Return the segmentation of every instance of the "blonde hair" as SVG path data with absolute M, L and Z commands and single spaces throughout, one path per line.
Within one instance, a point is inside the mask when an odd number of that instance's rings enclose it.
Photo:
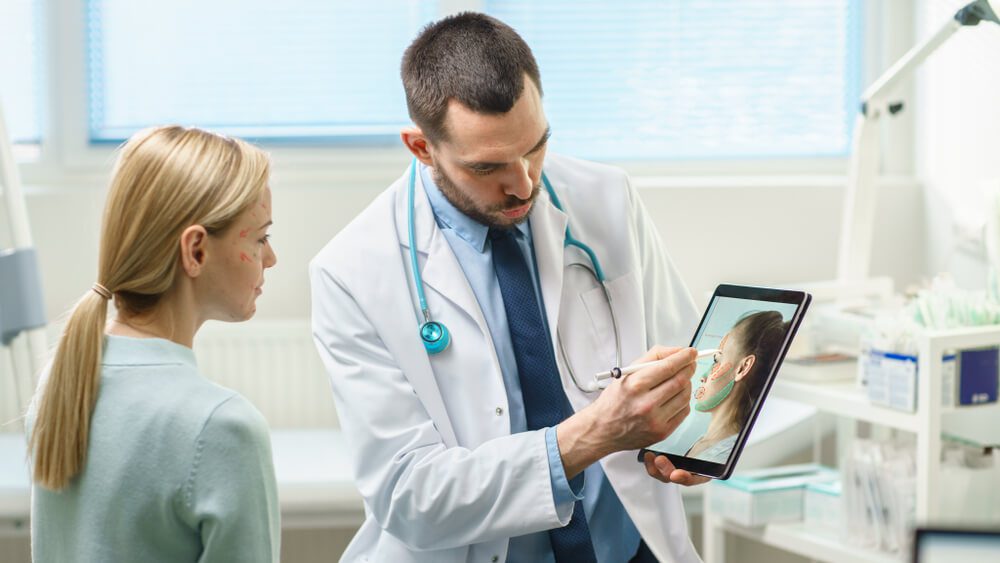
M 193 128 L 167 125 L 138 132 L 123 146 L 116 163 L 103 216 L 97 281 L 114 296 L 116 308 L 130 315 L 153 310 L 174 283 L 179 263 L 179 237 L 189 225 L 202 225 L 210 235 L 223 232 L 238 215 L 261 199 L 268 182 L 270 165 L 266 154 L 243 141 Z M 98 393 L 108 300 L 89 288 L 72 310 L 58 345 L 46 385 L 40 391 L 38 410 L 28 445 L 34 460 L 34 482 L 49 489 L 60 490 L 84 468 L 88 443 L 90 420 Z

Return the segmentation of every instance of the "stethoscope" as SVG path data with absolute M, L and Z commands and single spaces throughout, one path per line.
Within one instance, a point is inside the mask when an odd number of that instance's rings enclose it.
M 423 320 L 418 317 L 420 337 L 428 354 L 435 355 L 447 349 L 451 342 L 450 332 L 445 325 L 432 319 L 425 297 L 421 273 L 418 264 L 415 241 L 414 212 L 414 198 L 417 163 L 415 157 L 411 164 L 408 186 L 408 225 L 409 251 L 416 290 Z M 592 267 L 579 263 L 569 264 L 583 269 L 593 276 L 599 284 L 608 303 L 615 338 L 616 352 L 616 366 L 622 366 L 621 344 L 619 330 L 612 299 L 606 280 L 604 272 L 596 255 L 590 247 L 572 236 L 568 223 L 564 239 L 564 248 L 572 246 L 578 248 L 588 256 Z M 587 394 L 599 391 L 610 382 L 610 378 L 600 378 L 596 375 L 582 385 L 576 376 L 565 350 L 559 330 L 557 328 L 557 342 L 560 355 L 576 387 Z M 553 204 L 558 210 L 563 211 L 560 201 L 547 177 L 543 171 L 542 181 Z

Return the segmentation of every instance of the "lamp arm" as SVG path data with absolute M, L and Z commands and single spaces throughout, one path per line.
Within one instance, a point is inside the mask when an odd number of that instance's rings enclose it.
M 961 23 L 954 19 L 950 19 L 941 26 L 937 32 L 920 44 L 913 47 L 888 69 L 865 90 L 862 96 L 862 103 L 861 112 L 867 116 L 871 116 L 876 107 L 885 101 L 885 99 L 898 84 L 902 80 L 909 77 L 916 68 L 929 56 L 953 35 L 956 31 L 962 27 Z
M 935 51 L 963 26 L 977 25 L 980 21 L 992 21 L 998 23 L 997 12 L 988 0 L 974 0 L 960 10 L 931 36 L 908 51 L 867 88 L 862 95 L 860 112 L 853 132 L 848 181 L 841 222 L 841 232 L 837 261 L 837 278 L 842 281 L 863 280 L 869 275 L 870 261 L 877 197 L 877 185 L 881 158 L 878 133 L 879 119 L 886 110 L 893 114 L 902 107 L 898 104 L 889 105 L 888 98 L 901 81 L 907 78 Z
M 964 26 L 974 26 L 983 21 L 990 21 L 1000 24 L 1000 19 L 989 0 L 974 0 L 959 10 L 952 19 L 947 21 L 932 35 L 920 44 L 913 47 L 866 89 L 862 96 L 862 113 L 867 114 L 876 101 L 880 102 L 901 80 L 909 76 L 923 61 L 946 41 L 959 29 Z

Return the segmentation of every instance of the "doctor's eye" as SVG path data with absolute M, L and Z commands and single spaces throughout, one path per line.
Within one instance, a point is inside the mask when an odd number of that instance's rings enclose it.
M 497 170 L 494 166 L 489 168 L 473 168 L 471 169 L 474 175 L 481 176 L 487 176 Z

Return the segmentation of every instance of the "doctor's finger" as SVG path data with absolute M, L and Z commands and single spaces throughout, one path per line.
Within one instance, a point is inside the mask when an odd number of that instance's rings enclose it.
M 697 353 L 693 348 L 686 348 L 669 355 L 655 365 L 640 370 L 627 377 L 627 384 L 649 389 L 669 380 L 683 370 L 688 372 L 687 376 L 688 380 L 694 372 Z
M 698 475 L 695 475 L 685 470 L 675 469 L 669 475 L 668 479 L 671 482 L 686 486 L 692 486 L 702 484 L 710 481 L 710 478 Z
M 690 399 L 692 388 L 691 380 L 695 372 L 696 367 L 694 363 L 684 366 L 668 379 L 655 385 L 650 391 L 652 397 L 660 403 L 665 403 L 675 396 L 679 395 L 683 395 Z
M 656 412 L 656 428 L 661 436 L 661 440 L 671 435 L 680 426 L 690 413 L 690 403 L 676 398 L 666 404 L 661 406 Z
M 669 473 L 665 475 L 660 471 L 655 462 L 655 461 L 658 456 L 649 452 L 644 455 L 644 463 L 647 473 L 652 477 L 666 483 L 670 483 L 670 478 Z
M 669 347 L 657 345 L 652 347 L 644 354 L 632 363 L 642 363 L 660 360 L 672 355 L 677 352 L 685 349 L 681 347 Z
M 660 387 L 667 387 L 667 383 L 652 391 L 658 401 L 658 410 L 669 416 L 673 416 L 682 409 L 683 406 L 690 404 L 691 398 L 691 385 L 690 381 L 678 381 L 679 386 L 671 382 L 670 387 L 680 387 L 674 392 L 657 393 L 661 391 Z

